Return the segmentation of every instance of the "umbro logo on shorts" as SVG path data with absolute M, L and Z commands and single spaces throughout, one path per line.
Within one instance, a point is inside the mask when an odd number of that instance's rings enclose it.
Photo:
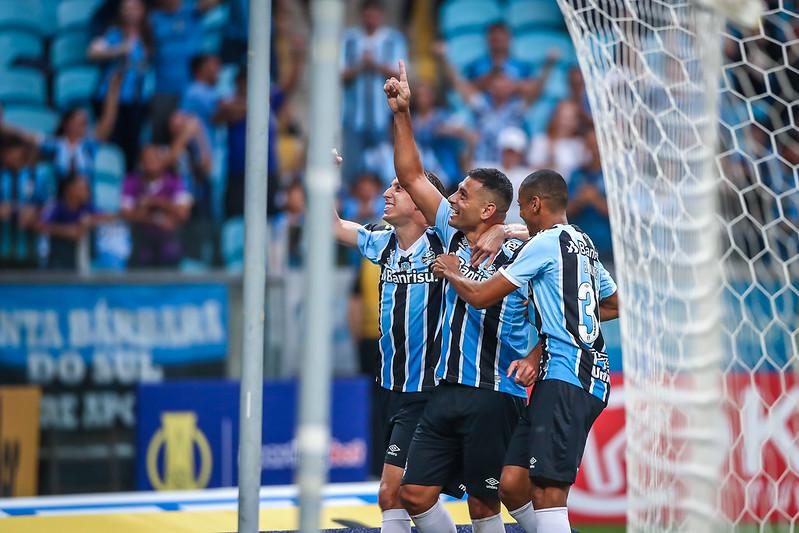
M 391 444 L 388 448 L 388 454 L 394 456 L 398 455 L 397 454 L 401 449 L 400 447 L 395 444 Z
M 531 469 L 535 468 L 535 463 L 536 465 L 537 460 L 535 457 L 531 457 L 529 462 L 530 466 L 530 470 Z
M 497 490 L 497 486 L 498 486 L 500 482 L 494 478 L 493 477 L 485 480 L 487 484 L 486 488 L 490 489 Z

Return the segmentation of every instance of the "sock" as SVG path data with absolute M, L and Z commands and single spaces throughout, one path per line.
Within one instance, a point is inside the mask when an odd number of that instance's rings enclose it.
M 412 517 L 414 523 L 420 533 L 456 533 L 456 528 L 451 517 L 438 500 L 435 505 L 423 513 Z
M 537 526 L 540 531 L 548 533 L 571 533 L 567 509 L 566 507 L 540 509 L 535 511 L 537 522 Z
M 527 533 L 536 533 L 537 529 L 537 525 L 536 512 L 531 502 L 528 502 L 527 504 L 515 510 L 508 511 L 509 513 L 524 530 Z
M 405 509 L 389 509 L 382 512 L 382 522 L 381 533 L 410 533 L 411 529 L 411 518 Z
M 505 533 L 505 527 L 500 513 L 487 518 L 477 519 L 472 519 L 473 533 Z

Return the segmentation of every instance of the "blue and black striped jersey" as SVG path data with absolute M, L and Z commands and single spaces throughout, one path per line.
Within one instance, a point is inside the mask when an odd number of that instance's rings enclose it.
M 599 303 L 616 292 L 616 284 L 600 261 L 592 240 L 577 227 L 569 224 L 560 224 L 539 233 L 524 243 L 509 264 L 500 268 L 500 273 L 519 288 L 527 286 L 532 311 L 529 316 L 542 341 L 542 364 L 538 380 L 557 379 L 580 387 L 607 403 L 610 385 L 608 359 L 600 326 Z
M 527 295 L 524 289 L 517 290 L 505 297 L 501 302 L 486 309 L 476 309 L 461 299 L 451 285 L 445 284 L 445 308 L 441 358 L 436 374 L 439 378 L 449 382 L 499 391 L 526 398 L 526 389 L 506 376 L 508 367 L 512 361 L 527 356 L 528 340 L 528 326 L 523 315 Z M 477 269 L 470 265 L 471 250 L 464 233 L 448 225 L 451 209 L 449 202 L 443 198 L 437 213 L 435 229 L 443 240 L 447 253 L 453 253 L 460 258 L 461 272 L 470 279 L 481 281 L 488 279 L 499 268 L 509 262 L 516 249 L 522 245 L 522 241 L 507 239 L 491 264 L 484 261 Z
M 443 305 L 442 280 L 435 277 L 430 269 L 435 257 L 443 252 L 443 245 L 438 235 L 432 230 L 427 230 L 407 251 L 400 248 L 394 228 L 384 225 L 366 225 L 358 230 L 358 247 L 364 257 L 381 267 L 379 288 L 380 300 L 380 314 L 379 319 L 380 337 L 379 344 L 382 361 L 377 381 L 383 388 L 403 392 L 418 392 L 432 389 L 435 385 L 435 368 L 439 360 L 441 348 L 441 318 Z

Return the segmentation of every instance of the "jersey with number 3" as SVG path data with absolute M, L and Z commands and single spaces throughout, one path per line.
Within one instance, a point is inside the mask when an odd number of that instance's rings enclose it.
M 604 402 L 608 399 L 610 384 L 608 359 L 600 327 L 599 302 L 616 293 L 616 284 L 600 261 L 592 240 L 575 225 L 560 224 L 540 232 L 524 243 L 510 263 L 498 271 L 517 287 L 528 286 L 531 312 L 529 318 L 538 332 L 542 342 L 542 361 L 539 380 L 556 379 L 581 387 Z

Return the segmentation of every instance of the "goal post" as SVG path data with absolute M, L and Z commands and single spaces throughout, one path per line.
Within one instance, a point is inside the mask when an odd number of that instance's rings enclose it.
M 760 531 L 799 526 L 799 385 L 795 372 L 799 350 L 799 104 L 799 14 L 788 9 L 788 2 L 739 0 L 558 0 L 577 51 L 600 147 L 611 220 L 617 280 L 620 288 L 626 419 L 629 531 L 728 531 L 753 526 Z

